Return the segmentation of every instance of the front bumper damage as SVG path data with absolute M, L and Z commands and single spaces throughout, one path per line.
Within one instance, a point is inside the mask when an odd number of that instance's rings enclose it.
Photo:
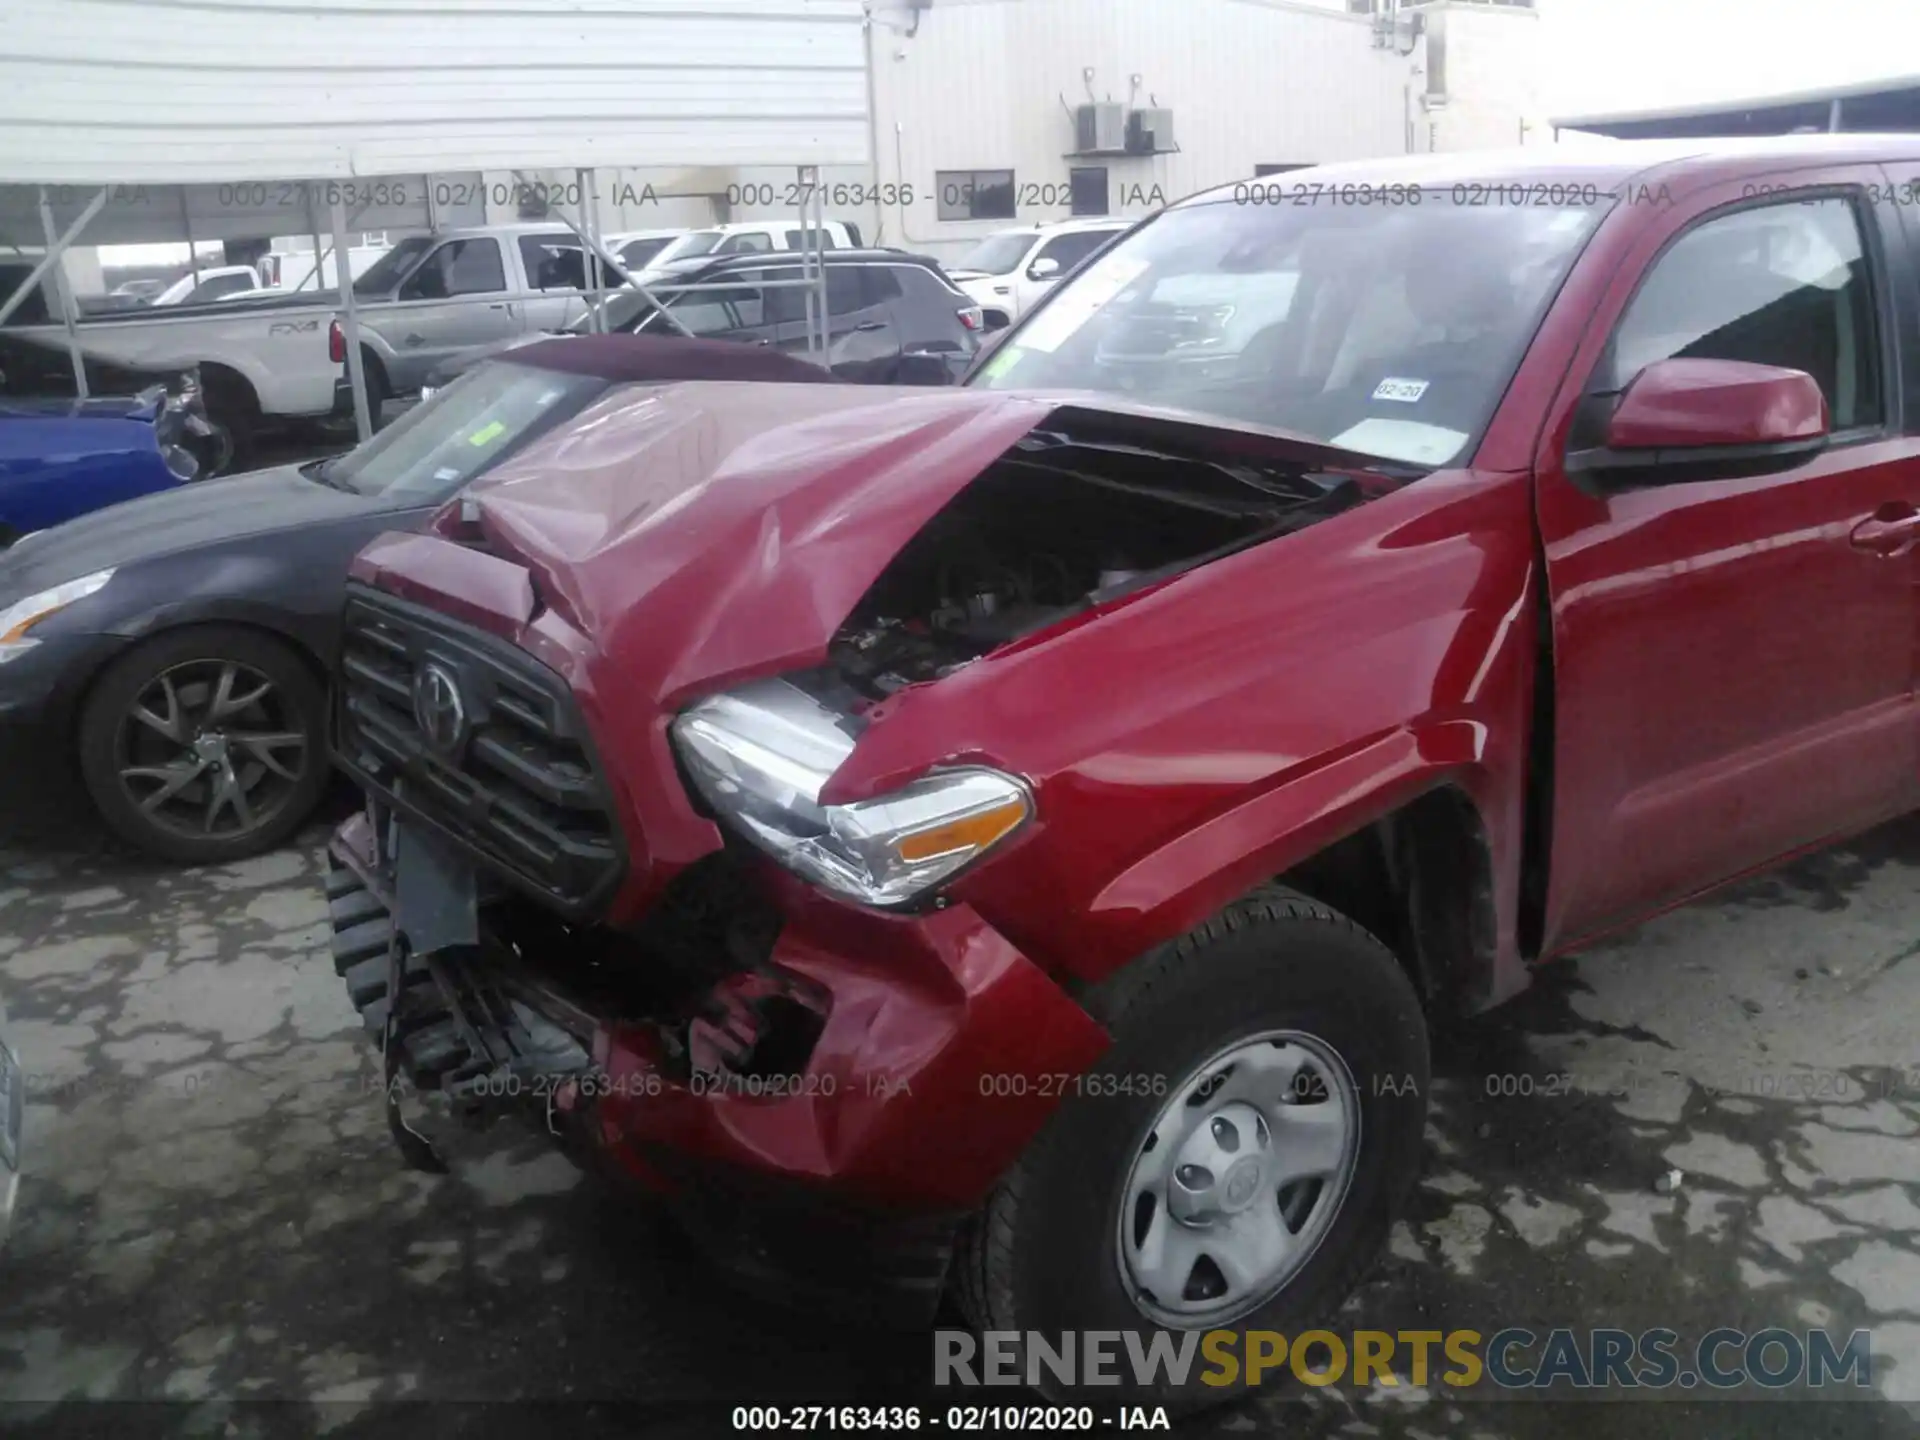
M 1106 1033 L 1056 984 L 965 905 L 897 917 L 831 901 L 767 862 L 747 862 L 751 898 L 729 899 L 691 928 L 669 913 L 651 918 L 696 945 L 739 952 L 716 956 L 692 996 L 642 995 L 558 962 L 559 931 L 515 929 L 530 917 L 510 898 L 481 893 L 479 943 L 415 956 L 395 929 L 395 880 L 384 816 L 349 820 L 332 841 L 328 887 L 336 963 L 376 1045 L 391 1037 L 390 1067 L 446 1117 L 482 1125 L 511 1110 L 529 1116 L 582 1165 L 632 1181 L 658 1196 L 720 1266 L 789 1300 L 913 1324 L 930 1320 L 943 1286 L 954 1232 L 1039 1130 L 1062 1096 L 1061 1076 L 1083 1074 L 1107 1046 Z M 604 932 L 573 932 L 569 950 L 614 941 Z M 414 1164 L 424 1157 L 402 1136 Z

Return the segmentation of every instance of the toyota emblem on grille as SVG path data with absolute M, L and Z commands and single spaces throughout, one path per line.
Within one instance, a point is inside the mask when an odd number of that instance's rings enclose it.
M 437 663 L 429 663 L 416 673 L 412 689 L 412 702 L 415 719 L 428 744 L 441 754 L 450 755 L 458 748 L 465 736 L 467 720 L 464 703 L 456 678 L 447 668 Z

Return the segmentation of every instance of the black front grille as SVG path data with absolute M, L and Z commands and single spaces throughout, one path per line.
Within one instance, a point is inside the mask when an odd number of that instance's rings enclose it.
M 338 760 L 355 777 L 406 816 L 426 820 L 504 877 L 571 916 L 586 914 L 609 896 L 625 864 L 619 828 L 586 728 L 564 678 L 516 647 L 471 627 L 357 584 L 348 589 L 338 670 Z M 451 683 L 459 702 L 459 723 L 449 723 L 442 705 L 440 733 L 428 736 L 416 700 L 430 670 Z

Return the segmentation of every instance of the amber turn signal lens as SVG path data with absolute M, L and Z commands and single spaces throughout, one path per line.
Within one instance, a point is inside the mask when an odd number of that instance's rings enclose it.
M 996 843 L 1020 825 L 1027 818 L 1028 808 L 1023 800 L 1013 799 L 987 810 L 904 836 L 896 842 L 895 848 L 901 860 L 911 864 L 962 851 L 983 849 Z

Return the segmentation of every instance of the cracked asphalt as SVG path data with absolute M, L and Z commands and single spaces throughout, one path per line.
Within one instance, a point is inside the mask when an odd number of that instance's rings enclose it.
M 285 852 L 229 867 L 174 872 L 118 853 L 83 826 L 0 841 L 0 997 L 28 1075 L 27 1169 L 15 1235 L 0 1256 L 0 1434 L 523 1434 L 549 1422 L 557 1434 L 726 1434 L 732 1404 L 774 1401 L 944 1406 L 925 1337 L 871 1334 L 768 1311 L 722 1287 L 648 1209 L 579 1175 L 531 1133 L 508 1125 L 464 1141 L 445 1180 L 401 1170 L 381 1121 L 374 1064 L 325 952 L 318 828 Z M 1590 1435 L 1920 1437 L 1920 819 L 1908 820 L 1673 914 L 1553 968 L 1515 1005 L 1439 1036 L 1426 1170 L 1409 1218 L 1340 1321 L 1353 1328 L 1667 1327 L 1694 1338 L 1719 1325 L 1872 1331 L 1873 1387 L 1860 1400 L 1804 1403 L 1494 1401 L 1441 1386 L 1290 1388 L 1186 1427 L 1195 1434 L 1514 1438 Z

